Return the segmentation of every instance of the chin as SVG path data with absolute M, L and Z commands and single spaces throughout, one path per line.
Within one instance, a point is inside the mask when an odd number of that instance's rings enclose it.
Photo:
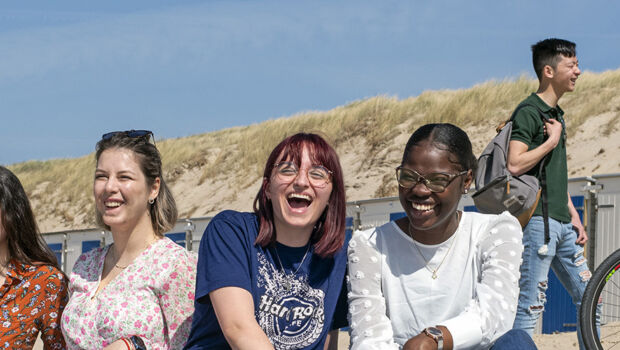
M 122 224 L 122 220 L 115 218 L 107 218 L 106 220 L 105 216 L 102 220 L 103 223 L 107 226 L 111 228 L 112 228 L 121 224 Z

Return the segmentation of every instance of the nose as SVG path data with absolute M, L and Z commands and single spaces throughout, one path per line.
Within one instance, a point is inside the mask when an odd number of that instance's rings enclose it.
M 576 68 L 575 74 L 578 76 L 581 74 L 581 71 L 578 65 Z
M 408 191 L 413 194 L 417 196 L 426 196 L 430 195 L 431 191 L 430 190 L 423 179 L 420 178 Z
M 105 187 L 105 191 L 108 193 L 116 193 L 118 190 L 118 182 L 115 177 L 111 176 L 106 180 Z
M 297 175 L 294 180 L 293 184 L 298 187 L 307 187 L 309 186 L 309 182 L 308 175 L 307 171 L 305 170 L 300 169 L 297 174 Z

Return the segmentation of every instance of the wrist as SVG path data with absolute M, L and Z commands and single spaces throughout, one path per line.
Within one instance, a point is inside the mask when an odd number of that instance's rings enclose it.
M 135 349 L 132 344 L 130 340 L 126 338 L 120 338 L 120 339 L 123 343 L 127 349 L 128 350 L 135 350 Z
M 439 350 L 443 350 L 444 346 L 444 337 L 443 332 L 440 328 L 436 327 L 428 327 L 423 330 L 423 334 L 424 334 L 432 339 L 437 345 L 437 349 Z
M 132 346 L 132 350 L 145 350 L 147 349 L 144 343 L 140 337 L 135 335 L 129 338 L 129 342 L 130 342 Z

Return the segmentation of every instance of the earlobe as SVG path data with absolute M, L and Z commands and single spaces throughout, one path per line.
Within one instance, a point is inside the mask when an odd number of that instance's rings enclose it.
M 465 194 L 468 191 L 473 181 L 473 171 L 470 169 L 466 175 L 464 185 Z

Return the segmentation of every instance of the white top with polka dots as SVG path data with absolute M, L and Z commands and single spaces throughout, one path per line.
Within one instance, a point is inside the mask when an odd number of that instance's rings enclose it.
M 454 349 L 488 349 L 498 337 L 511 329 L 515 316 L 519 290 L 518 284 L 522 250 L 522 230 L 517 220 L 507 212 L 500 215 L 493 215 L 465 212 L 455 234 L 449 240 L 437 245 L 425 245 L 414 241 L 393 222 L 368 230 L 355 232 L 348 248 L 349 276 L 349 320 L 351 327 L 351 349 L 400 349 L 409 338 L 421 333 L 428 326 L 444 325 L 448 328 L 454 340 Z M 432 278 L 432 271 L 440 265 L 436 279 Z M 455 244 L 450 250 L 453 239 Z

